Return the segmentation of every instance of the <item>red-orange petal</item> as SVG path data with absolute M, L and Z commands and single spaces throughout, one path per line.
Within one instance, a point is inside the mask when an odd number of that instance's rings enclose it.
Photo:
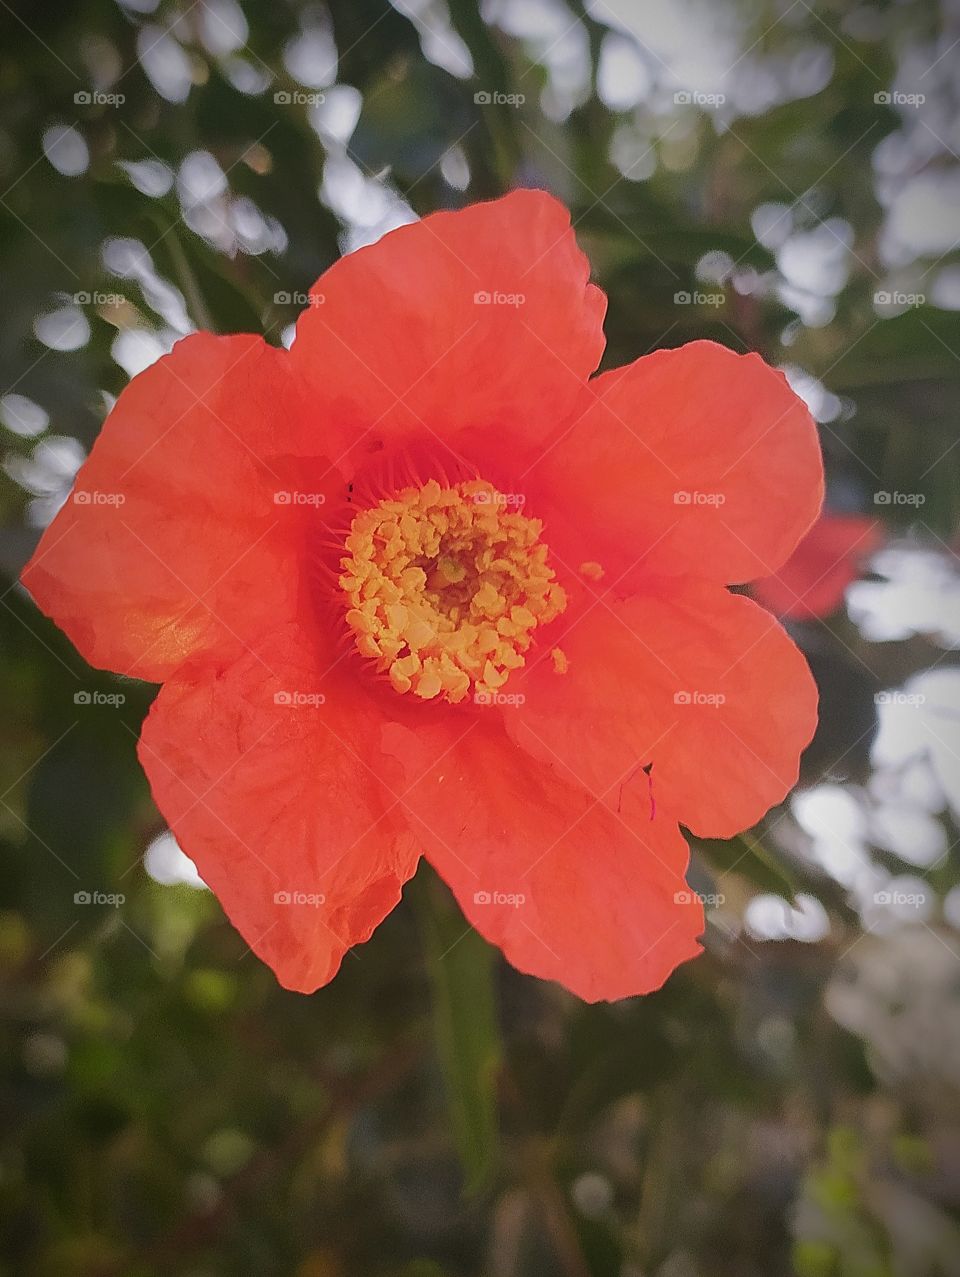
M 511 687 L 525 696 L 524 704 L 503 714 L 508 733 L 532 755 L 614 807 L 631 790 L 651 788 L 658 810 L 701 836 L 728 837 L 755 824 L 797 781 L 800 754 L 811 738 L 817 721 L 817 690 L 803 655 L 772 616 L 752 601 L 711 583 L 671 578 L 660 582 L 660 590 L 622 601 L 608 595 L 569 618 L 567 632 L 557 640 L 569 663 L 566 674 L 556 674 L 548 657 L 511 679 Z
M 781 375 L 755 354 L 739 355 L 713 342 L 695 341 L 677 349 L 661 350 L 592 380 L 568 426 L 528 474 L 525 485 L 538 503 L 550 503 L 550 544 L 573 568 L 585 560 L 600 562 L 611 585 L 624 573 L 692 573 L 730 584 L 768 575 L 779 567 L 815 519 L 822 500 L 822 462 L 816 430 L 807 408 Z
M 495 718 L 464 731 L 463 722 L 412 729 L 395 723 L 384 728 L 385 745 L 407 770 L 403 806 L 426 855 L 455 894 L 469 922 L 521 971 L 557 982 L 587 1001 L 613 1000 L 658 989 L 677 966 L 699 952 L 703 921 L 702 904 L 683 879 L 689 851 L 675 823 L 666 818 L 651 820 L 648 804 L 627 802 L 618 816 L 509 743 Z
M 272 968 L 284 987 L 309 993 L 334 977 L 347 949 L 367 939 L 400 898 L 402 884 L 414 873 L 419 856 L 392 795 L 376 775 L 381 717 L 339 670 L 325 671 L 311 655 L 309 637 L 294 629 L 275 635 L 213 678 L 206 671 L 193 680 L 178 677 L 164 684 L 144 724 L 139 753 L 161 813 L 251 949 Z
M 491 434 L 509 442 L 516 455 L 537 444 L 567 416 L 602 354 L 605 297 L 588 283 L 589 263 L 576 245 L 567 209 L 542 190 L 517 190 L 500 199 L 430 216 L 398 229 L 335 263 L 311 289 L 312 301 L 299 320 L 291 354 L 328 429 L 337 432 L 340 456 L 358 457 L 376 446 L 417 435 L 438 445 L 441 461 L 447 447 L 469 454 L 472 440 Z
M 774 575 L 753 582 L 750 590 L 754 597 L 778 616 L 801 620 L 817 619 L 832 615 L 842 604 L 847 587 L 858 577 L 861 565 L 883 542 L 882 527 L 876 520 L 860 515 L 824 514 L 813 526 L 790 557 Z
M 289 476 L 269 460 L 290 446 L 283 430 L 298 419 L 285 353 L 252 336 L 217 337 L 199 332 L 179 342 L 173 351 L 133 379 L 120 396 L 79 473 L 72 494 L 45 533 L 21 578 L 40 608 L 62 628 L 90 664 L 148 680 L 163 680 L 191 656 L 243 650 L 253 636 L 296 616 L 300 594 L 300 561 L 292 550 L 297 524 L 289 508 L 275 503 L 277 490 L 289 486 Z

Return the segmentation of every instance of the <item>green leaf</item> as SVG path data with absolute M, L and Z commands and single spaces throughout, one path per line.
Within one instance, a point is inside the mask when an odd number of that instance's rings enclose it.
M 736 872 L 757 886 L 780 895 L 792 902 L 801 885 L 790 868 L 773 852 L 762 843 L 754 832 L 747 832 L 727 840 L 697 840 L 695 845 L 715 872 L 722 874 Z
M 475 1194 L 489 1182 L 496 1163 L 498 1148 L 497 1080 L 502 1054 L 494 987 L 495 952 L 464 919 L 449 893 L 424 865 L 410 890 L 419 914 L 433 995 L 433 1017 L 440 1063 L 446 1089 L 454 1136 L 466 1179 L 466 1192 Z
M 861 339 L 850 344 L 849 353 L 834 359 L 828 377 L 830 388 L 838 392 L 853 393 L 868 387 L 931 380 L 935 382 L 954 380 L 960 376 L 960 360 L 956 353 L 960 345 L 960 315 L 931 305 L 920 305 L 893 317 L 871 318 Z

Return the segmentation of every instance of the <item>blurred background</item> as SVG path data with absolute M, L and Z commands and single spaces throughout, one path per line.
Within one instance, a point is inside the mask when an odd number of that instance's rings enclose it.
M 960 580 L 958 576 L 960 305 L 960 4 L 838 0 L 168 0 L 0 0 L 0 567 L 3 715 L 0 725 L 0 1272 L 27 1277 L 258 1274 L 333 1277 L 934 1277 L 960 1273 Z M 510 969 L 478 939 L 424 868 L 393 915 L 315 997 L 286 993 L 249 952 L 162 823 L 135 758 L 135 738 L 154 689 L 91 671 L 14 582 L 125 382 L 195 327 L 286 340 L 309 285 L 337 257 L 426 212 L 494 196 L 516 185 L 545 186 L 566 202 L 609 302 L 607 366 L 700 336 L 759 352 L 784 370 L 819 422 L 828 471 L 828 514 L 780 576 L 755 588 L 806 650 L 822 691 L 822 722 L 795 795 L 742 839 L 695 846 L 691 881 L 708 905 L 707 953 L 649 998 L 593 1007 Z

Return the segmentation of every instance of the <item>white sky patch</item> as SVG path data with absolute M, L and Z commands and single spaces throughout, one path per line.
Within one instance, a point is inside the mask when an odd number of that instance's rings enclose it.
M 468 48 L 452 25 L 445 0 L 390 0 L 392 7 L 407 18 L 417 30 L 423 54 L 428 61 L 440 67 L 459 79 L 469 78 L 474 72 L 473 60 Z
M 842 410 L 842 401 L 826 388 L 821 381 L 812 374 L 803 369 L 793 365 L 782 365 L 781 369 L 794 392 L 805 402 L 815 420 L 822 423 L 828 423 L 838 419 Z
M 89 342 L 91 334 L 90 324 L 82 310 L 73 305 L 67 305 L 37 316 L 34 321 L 34 332 L 38 340 L 51 349 L 61 352 L 70 352 L 80 349 Z
M 871 815 L 872 840 L 875 845 L 898 856 L 902 860 L 917 867 L 928 867 L 940 860 L 947 850 L 948 842 L 944 825 L 926 810 L 903 803 L 888 803 L 875 808 Z
M 649 179 L 657 169 L 657 150 L 653 139 L 649 133 L 629 120 L 625 120 L 615 128 L 611 139 L 609 153 L 610 159 L 626 180 L 641 181 Z
M 163 29 L 153 25 L 145 25 L 137 34 L 137 46 L 139 59 L 145 73 L 156 91 L 169 102 L 178 103 L 186 101 L 192 86 L 192 70 L 190 58 L 175 38 Z
M 627 111 L 644 101 L 650 92 L 653 82 L 648 66 L 635 40 L 612 30 L 602 39 L 597 76 L 597 90 L 601 99 L 608 108 L 615 111 Z
M 163 162 L 154 159 L 131 162 L 118 161 L 118 166 L 125 171 L 131 182 L 139 192 L 153 198 L 160 198 L 169 192 L 175 180 L 175 176 L 171 168 Z
M 54 125 L 47 129 L 42 136 L 42 147 L 47 160 L 61 175 L 69 177 L 79 176 L 86 172 L 89 165 L 89 150 L 81 132 L 72 126 L 62 125 Z
M 113 238 L 105 241 L 102 250 L 102 258 L 106 269 L 121 279 L 133 279 L 140 285 L 146 303 L 162 320 L 179 334 L 185 335 L 195 330 L 186 310 L 185 299 L 179 289 L 158 274 L 148 250 L 140 241 L 130 238 Z
M 756 207 L 751 214 L 751 228 L 755 237 L 760 244 L 772 251 L 779 249 L 792 234 L 794 226 L 794 215 L 790 205 L 777 202 L 766 202 Z
M 44 431 L 49 423 L 49 414 L 41 406 L 22 394 L 11 392 L 0 398 L 0 421 L 13 433 L 23 437 L 34 437 Z
M 184 207 L 188 208 L 196 204 L 208 203 L 227 190 L 227 179 L 220 165 L 210 152 L 203 150 L 190 152 L 182 161 L 177 177 L 178 194 Z
M 574 107 L 587 100 L 590 90 L 591 73 L 588 35 L 581 21 L 559 0 L 489 0 L 483 7 L 484 19 L 525 43 L 530 59 L 546 69 L 547 79 L 541 97 L 541 106 L 548 118 L 558 122 L 566 118 Z M 511 91 L 530 93 L 536 82 L 533 75 L 521 76 L 509 87 Z M 481 86 L 485 88 L 498 88 L 503 86 Z
M 249 34 L 249 28 L 243 11 L 236 0 L 203 0 L 199 7 L 199 24 L 201 41 L 210 53 L 218 57 L 237 51 L 246 44 Z
M 933 305 L 946 310 L 960 310 L 960 265 L 952 264 L 945 267 L 935 275 L 930 290 L 930 300 Z
M 891 201 L 880 240 L 881 257 L 887 263 L 897 265 L 920 256 L 938 256 L 947 252 L 956 245 L 960 226 L 960 167 L 944 168 L 937 165 L 903 182 Z
M 877 767 L 897 767 L 907 764 L 918 756 L 928 758 L 954 814 L 960 815 L 960 669 L 942 667 L 926 671 L 908 680 L 896 697 L 878 705 L 879 730 L 872 749 L 872 760 Z
M 955 929 L 960 931 L 960 885 L 949 890 L 943 902 L 943 912 L 945 920 Z
M 179 334 L 169 332 L 162 334 L 143 328 L 122 330 L 114 340 L 111 347 L 111 355 L 114 360 L 131 378 L 144 370 L 165 354 L 169 352 Z
M 342 84 L 334 86 L 325 92 L 323 101 L 309 107 L 308 114 L 312 126 L 324 142 L 343 147 L 347 145 L 358 123 L 362 107 L 362 94 L 354 86 Z
M 171 831 L 167 831 L 151 841 L 144 855 L 144 867 L 151 878 L 163 885 L 185 885 L 198 889 L 208 889 L 200 876 L 193 861 L 182 850 Z
M 850 616 L 864 637 L 874 643 L 902 641 L 918 634 L 930 635 L 940 646 L 950 649 L 960 649 L 960 573 L 949 556 L 937 550 L 902 544 L 885 547 L 872 557 L 870 570 L 883 579 L 872 581 L 856 581 L 847 590 L 847 607 Z
M 328 23 L 309 26 L 286 45 L 283 55 L 284 64 L 289 74 L 306 88 L 321 89 L 333 83 L 336 78 L 338 62 L 337 48 Z
M 67 497 L 76 475 L 87 454 L 79 441 L 69 436 L 52 435 L 38 442 L 28 458 L 11 453 L 5 460 L 3 467 L 12 480 L 33 496 L 26 509 L 26 523 L 33 527 L 45 527 L 53 518 Z
M 794 940 L 814 944 L 830 934 L 829 918 L 822 904 L 815 897 L 801 892 L 796 899 L 796 908 L 784 898 L 774 894 L 764 894 L 756 896 L 748 903 L 745 913 L 745 929 L 754 939 L 775 941 Z
M 453 146 L 443 156 L 440 163 L 441 174 L 447 184 L 457 191 L 465 191 L 469 185 L 471 175 L 468 160 L 461 146 Z
M 716 5 L 708 0 L 647 0 L 642 5 L 633 0 L 587 0 L 586 9 L 594 19 L 630 35 L 645 53 L 648 61 L 673 81 L 674 88 L 708 93 L 723 90 L 730 68 L 740 56 L 744 31 L 743 23 L 732 7 Z
M 847 787 L 827 783 L 794 794 L 791 800 L 791 810 L 798 824 L 811 840 L 808 858 L 836 881 L 851 890 L 869 873 L 872 863 L 868 850 L 868 829 L 866 809 L 860 797 Z
M 778 266 L 787 284 L 822 297 L 833 297 L 841 291 L 848 281 L 854 233 L 848 222 L 839 218 L 831 218 L 811 230 L 792 233 L 784 242 L 777 253 Z
M 414 212 L 386 182 L 367 177 L 357 165 L 345 155 L 331 153 L 326 160 L 320 192 L 321 201 L 345 224 L 346 230 L 343 239 L 344 252 L 348 252 L 377 240 L 391 229 L 418 220 Z
M 273 74 L 261 65 L 239 56 L 228 56 L 221 61 L 221 69 L 231 84 L 237 91 L 249 96 L 256 96 L 263 93 L 273 82 Z

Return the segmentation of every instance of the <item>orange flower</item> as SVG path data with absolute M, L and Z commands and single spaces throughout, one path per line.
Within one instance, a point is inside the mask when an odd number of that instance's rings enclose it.
M 703 908 L 683 880 L 689 853 L 679 828 L 724 837 L 754 823 L 789 791 L 816 720 L 816 691 L 802 656 L 767 611 L 725 588 L 774 571 L 814 520 L 823 482 L 815 429 L 803 404 L 763 361 L 704 341 L 656 353 L 589 381 L 603 350 L 604 295 L 590 283 L 564 208 L 542 191 L 519 190 L 498 201 L 433 215 L 337 262 L 315 286 L 289 353 L 252 336 L 190 335 L 122 393 L 64 506 L 22 576 L 34 597 L 93 664 L 163 684 L 144 726 L 139 753 L 161 812 L 247 942 L 287 987 L 308 992 L 332 979 L 347 948 L 369 937 L 425 854 L 456 894 L 469 921 L 517 966 L 595 1001 L 650 991 L 699 949 Z

